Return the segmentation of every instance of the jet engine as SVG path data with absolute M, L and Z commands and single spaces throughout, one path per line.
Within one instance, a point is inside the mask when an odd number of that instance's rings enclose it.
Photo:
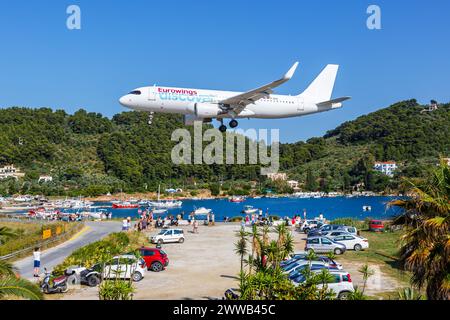
M 222 111 L 217 104 L 209 103 L 196 103 L 194 107 L 194 111 L 195 115 L 199 118 L 210 118 L 215 117 L 220 114 L 222 113 Z

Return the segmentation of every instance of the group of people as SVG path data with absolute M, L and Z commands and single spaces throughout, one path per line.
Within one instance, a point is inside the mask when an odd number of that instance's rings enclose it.
M 136 222 L 132 228 L 132 221 L 130 216 L 122 220 L 122 231 L 128 231 L 132 229 L 139 232 L 147 230 L 153 228 L 153 227 L 158 228 L 162 228 L 168 226 L 178 226 L 178 222 L 183 219 L 184 213 L 181 213 L 176 216 L 170 215 L 163 219 L 160 215 L 155 219 L 154 215 L 152 210 L 142 210 L 144 211 L 138 210 L 139 217 Z

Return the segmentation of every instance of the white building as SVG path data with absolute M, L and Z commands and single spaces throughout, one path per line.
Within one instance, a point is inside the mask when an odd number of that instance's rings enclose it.
M 271 173 L 267 174 L 267 176 L 270 180 L 274 181 L 279 180 L 286 181 L 287 179 L 287 174 L 285 173 Z
M 374 170 L 375 170 L 384 174 L 390 177 L 393 177 L 394 173 L 394 172 L 398 167 L 395 161 L 389 161 L 387 162 L 375 162 L 374 166 Z
M 51 182 L 53 181 L 53 177 L 52 176 L 42 175 L 44 176 L 40 176 L 38 182 Z
M 288 183 L 288 185 L 295 191 L 296 191 L 300 190 L 299 186 L 299 182 L 294 180 L 290 180 L 286 182 Z
M 16 179 L 21 178 L 25 176 L 25 174 L 21 172 L 20 171 L 19 169 L 14 167 L 14 165 L 7 165 L 3 167 L 0 167 L 0 179 L 2 179 L 11 178 L 11 177 Z

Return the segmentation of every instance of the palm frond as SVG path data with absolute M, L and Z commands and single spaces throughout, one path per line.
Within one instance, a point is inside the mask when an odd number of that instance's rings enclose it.
M 38 286 L 27 280 L 10 276 L 5 277 L 0 277 L 0 299 L 3 299 L 7 297 L 16 298 L 21 298 L 31 300 L 43 300 L 43 295 L 40 290 Z

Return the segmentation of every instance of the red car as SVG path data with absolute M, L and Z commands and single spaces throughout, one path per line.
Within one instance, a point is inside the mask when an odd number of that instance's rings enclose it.
M 159 272 L 165 269 L 169 263 L 169 260 L 165 251 L 161 249 L 155 248 L 145 247 L 141 247 L 139 250 L 142 257 L 145 261 L 148 270 L 151 270 L 155 272 Z
M 372 231 L 384 231 L 385 226 L 384 225 L 383 221 L 379 220 L 371 220 L 369 223 L 369 230 Z

